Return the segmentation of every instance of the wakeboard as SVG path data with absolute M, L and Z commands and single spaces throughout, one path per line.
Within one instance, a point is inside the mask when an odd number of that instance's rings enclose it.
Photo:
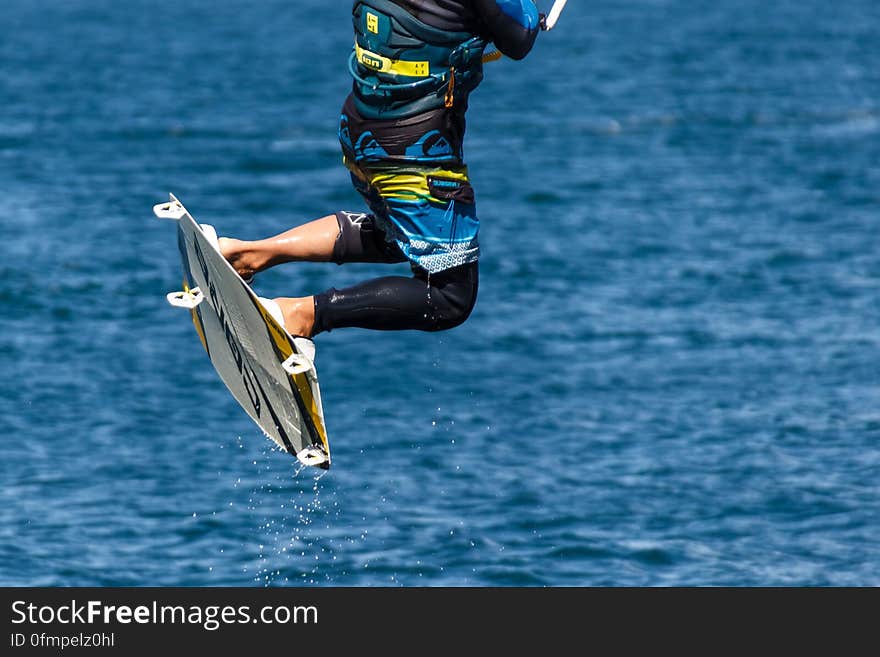
M 170 194 L 170 201 L 153 206 L 156 217 L 177 221 L 178 243 L 183 269 L 183 290 L 167 294 L 167 299 L 172 306 L 189 310 L 198 336 L 220 378 L 240 405 L 270 439 L 305 465 L 329 469 L 330 453 L 317 375 L 307 341 L 291 336 L 283 326 L 283 318 L 274 315 L 270 303 L 264 303 L 219 252 L 215 231 L 210 225 L 199 225 L 175 196 Z

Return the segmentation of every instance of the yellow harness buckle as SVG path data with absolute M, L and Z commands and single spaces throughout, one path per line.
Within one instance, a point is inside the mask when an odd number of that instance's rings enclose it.
M 366 68 L 378 72 L 407 77 L 430 77 L 430 64 L 426 61 L 414 61 L 394 60 L 361 48 L 356 42 L 355 47 L 357 61 Z

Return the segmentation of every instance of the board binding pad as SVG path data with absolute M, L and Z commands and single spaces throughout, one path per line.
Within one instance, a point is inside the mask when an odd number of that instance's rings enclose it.
M 178 242 L 184 271 L 183 290 L 169 293 L 166 298 L 172 306 L 189 310 L 200 341 L 221 379 L 241 406 L 269 438 L 305 465 L 329 469 L 330 455 L 317 376 L 311 354 L 306 354 L 308 341 L 291 336 L 286 330 L 276 305 L 257 296 L 249 286 L 219 252 L 215 232 L 211 226 L 198 224 L 173 193 L 169 202 L 153 206 L 157 218 L 175 220 L 178 225 Z

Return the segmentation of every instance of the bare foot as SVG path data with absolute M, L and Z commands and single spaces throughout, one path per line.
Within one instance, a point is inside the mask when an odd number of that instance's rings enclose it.
M 310 297 L 300 298 L 278 298 L 274 299 L 281 309 L 284 319 L 285 326 L 288 332 L 293 336 L 312 337 L 315 319 L 314 297 Z
M 250 278 L 264 268 L 260 262 L 261 258 L 258 255 L 256 251 L 251 248 L 249 242 L 232 238 L 220 237 L 218 243 L 220 251 L 223 256 L 233 267 L 240 276 L 246 280 Z

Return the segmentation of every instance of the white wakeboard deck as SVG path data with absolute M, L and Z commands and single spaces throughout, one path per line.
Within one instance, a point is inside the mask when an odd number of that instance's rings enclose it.
M 167 295 L 169 302 L 175 306 L 190 309 L 196 330 L 204 348 L 221 379 L 241 406 L 270 439 L 307 465 L 329 468 L 330 455 L 317 376 L 313 364 L 297 345 L 294 339 L 272 315 L 249 286 L 219 252 L 211 239 L 174 196 L 170 194 L 170 201 L 154 206 L 156 217 L 178 221 L 178 241 L 184 272 L 183 291 Z

